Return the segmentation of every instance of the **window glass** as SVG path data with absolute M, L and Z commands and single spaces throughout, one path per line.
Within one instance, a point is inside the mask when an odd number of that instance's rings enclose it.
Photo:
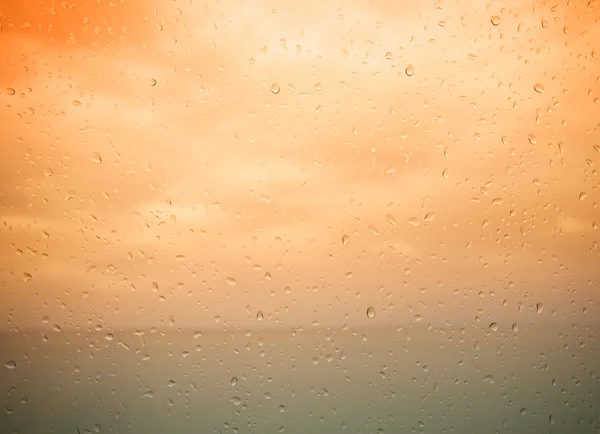
M 0 5 L 0 422 L 2 433 L 360 433 L 600 433 L 600 175 L 600 3 L 596 0 L 542 1 L 389 1 L 5 0 Z

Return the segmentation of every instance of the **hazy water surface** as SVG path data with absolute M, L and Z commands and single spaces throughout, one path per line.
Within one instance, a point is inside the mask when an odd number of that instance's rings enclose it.
M 36 433 L 118 432 L 123 433 L 224 433 L 228 432 L 269 433 L 408 433 L 412 432 L 503 433 L 597 433 L 600 386 L 598 379 L 599 344 L 597 327 L 575 326 L 521 328 L 516 331 L 500 325 L 495 332 L 488 327 L 466 329 L 418 328 L 261 331 L 203 332 L 192 330 L 93 332 L 33 332 L 3 335 L 1 350 L 6 363 L 1 372 L 0 385 L 6 392 L 0 423 L 3 432 Z

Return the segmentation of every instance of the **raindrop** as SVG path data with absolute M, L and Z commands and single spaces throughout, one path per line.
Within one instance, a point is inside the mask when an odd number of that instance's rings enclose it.
M 406 67 L 405 72 L 407 76 L 413 76 L 414 72 L 414 67 L 410 64 Z
M 283 413 L 285 410 L 285 406 L 283 405 L 279 405 L 279 411 Z
M 229 277 L 227 278 L 226 279 L 226 283 L 231 286 L 235 286 L 237 283 L 236 279 L 232 278 L 234 277 Z
M 350 240 L 350 237 L 346 234 L 345 233 L 342 237 L 342 244 L 344 245 L 348 245 Z
M 22 280 L 23 283 L 27 283 L 28 282 L 32 279 L 32 275 L 28 273 L 23 273 Z
M 91 161 L 96 164 L 101 164 L 102 162 L 102 158 L 100 154 L 98 153 L 94 153 L 89 157 L 90 161 Z
M 258 311 L 256 317 L 258 321 L 262 321 L 264 316 L 262 311 Z
M 498 331 L 498 324 L 496 322 L 492 322 L 489 327 L 490 330 L 494 332 Z
M 8 95 L 15 95 L 16 91 L 14 88 L 6 88 L 6 93 L 7 91 Z
M 408 219 L 408 222 L 410 225 L 415 227 L 419 225 L 419 219 L 414 217 L 412 217 Z
M 491 23 L 495 26 L 498 26 L 500 24 L 501 20 L 501 18 L 499 16 L 495 15 L 490 18 Z
M 149 83 L 150 83 L 151 86 L 155 86 L 157 83 L 156 79 L 155 78 L 151 78 Z
M 231 384 L 232 386 L 236 386 L 238 382 L 238 381 L 237 377 L 232 377 L 231 380 Z
M 392 53 L 391 52 L 387 52 L 385 53 L 385 57 L 387 60 L 391 60 L 392 56 Z
M 274 94 L 278 94 L 280 91 L 280 85 L 277 83 L 273 83 L 270 88 L 272 93 Z
M 527 414 L 527 410 L 526 408 L 522 408 L 520 411 L 520 415 L 523 416 L 525 416 Z
M 392 225 L 396 225 L 396 221 L 393 215 L 391 214 L 386 214 L 386 220 Z
M 537 313 L 542 313 L 544 308 L 543 304 L 541 303 L 537 303 L 536 308 Z
M 238 405 L 241 403 L 241 399 L 238 397 L 232 397 L 231 400 L 232 403 L 237 406 Z
M 375 314 L 375 308 L 373 306 L 369 306 L 367 310 L 367 317 L 371 319 L 374 318 Z
M 435 219 L 436 215 L 435 213 L 429 212 L 431 213 L 427 213 L 424 218 L 424 221 L 429 222 L 433 221 Z
M 10 360 L 5 363 L 5 367 L 8 369 L 15 369 L 17 364 L 16 363 L 14 360 Z
M 581 192 L 579 195 L 579 200 L 581 200 L 581 201 L 586 199 L 587 197 L 587 193 L 585 192 Z
M 544 88 L 542 84 L 538 83 L 537 82 L 534 86 L 534 90 L 539 93 L 543 93 L 544 92 Z

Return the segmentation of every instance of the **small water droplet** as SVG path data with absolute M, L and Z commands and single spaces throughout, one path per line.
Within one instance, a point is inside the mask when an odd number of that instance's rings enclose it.
M 6 88 L 6 93 L 7 91 L 8 95 L 15 95 L 16 91 L 14 88 Z
M 367 310 L 367 317 L 371 319 L 374 318 L 376 311 L 375 313 L 375 308 L 373 306 L 369 306 Z
M 28 273 L 23 273 L 22 279 L 22 283 L 26 283 L 30 281 L 32 279 L 32 275 Z
M 396 221 L 393 215 L 391 214 L 386 214 L 386 220 L 392 225 L 396 225 Z
M 436 215 L 435 213 L 431 212 L 429 213 L 427 213 L 424 218 L 424 221 L 429 222 L 433 221 L 435 219 Z
M 151 78 L 149 82 L 150 85 L 152 86 L 156 86 L 157 82 L 158 81 L 154 78 Z
M 238 382 L 238 381 L 237 377 L 232 377 L 231 380 L 231 384 L 232 386 L 236 386 Z
M 14 360 L 10 360 L 5 363 L 5 367 L 8 369 L 15 369 L 17 365 L 15 361 Z
M 544 308 L 543 304 L 541 303 L 537 303 L 536 308 L 537 313 L 542 313 Z
M 285 406 L 283 405 L 279 405 L 279 411 L 283 413 L 285 410 Z
M 385 57 L 387 60 L 391 60 L 392 56 L 392 53 L 391 52 L 387 52 L 385 53 Z
M 520 415 L 523 416 L 525 416 L 527 414 L 527 410 L 526 408 L 522 408 L 520 411 Z
M 490 330 L 494 332 L 498 331 L 498 324 L 496 322 L 492 322 L 489 327 Z
M 405 72 L 405 74 L 410 77 L 414 75 L 414 67 L 410 64 L 406 67 Z
M 102 162 L 102 158 L 100 154 L 98 153 L 94 153 L 89 157 L 90 161 L 91 161 L 96 164 L 101 164 Z
M 232 403 L 237 406 L 238 405 L 241 403 L 241 399 L 238 397 L 232 397 L 231 400 Z
M 543 93 L 544 92 L 544 88 L 542 84 L 538 83 L 537 82 L 534 86 L 534 90 L 539 93 Z
M 408 223 L 412 226 L 415 227 L 419 225 L 419 219 L 415 217 L 412 217 L 408 219 Z
M 272 84 L 270 89 L 273 94 L 278 94 L 280 91 L 280 85 L 276 82 Z
M 501 20 L 501 18 L 499 16 L 495 15 L 490 18 L 491 23 L 495 26 L 498 26 L 500 24 Z
M 579 195 L 579 200 L 583 201 L 584 200 L 587 198 L 587 193 L 585 192 L 581 192 Z
M 344 246 L 349 244 L 350 238 L 347 234 L 344 234 L 342 237 L 342 243 Z
M 236 279 L 232 278 L 234 277 L 229 277 L 227 278 L 226 279 L 226 283 L 231 286 L 235 286 L 237 283 Z
M 262 321 L 264 316 L 262 311 L 258 311 L 256 317 L 258 321 Z

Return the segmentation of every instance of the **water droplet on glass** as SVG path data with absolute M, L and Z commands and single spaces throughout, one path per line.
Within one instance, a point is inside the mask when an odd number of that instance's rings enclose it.
M 489 327 L 490 330 L 496 332 L 498 329 L 498 324 L 496 322 L 492 322 Z
M 8 369 L 15 369 L 17 364 L 16 363 L 14 360 L 10 360 L 5 363 L 5 367 Z
M 232 403 L 237 406 L 238 405 L 241 403 L 241 399 L 238 397 L 232 397 L 231 400 Z
M 279 405 L 279 411 L 283 413 L 285 410 L 285 406 L 283 405 Z
M 396 225 L 396 221 L 393 215 L 391 214 L 386 214 L 386 220 L 392 225 Z
M 539 93 L 543 93 L 544 92 L 544 88 L 542 84 L 538 83 L 537 82 L 534 86 L 534 90 Z
M 522 408 L 520 411 L 520 415 L 523 416 L 525 416 L 527 414 L 527 410 L 526 408 Z
M 274 94 L 278 94 L 280 91 L 280 87 L 278 83 L 273 83 L 270 88 L 272 93 Z
M 587 197 L 587 193 L 585 192 L 581 192 L 579 195 L 579 200 L 585 200 Z
M 367 318 L 374 318 L 376 311 L 375 313 L 375 308 L 372 306 L 368 307 L 366 314 L 367 313 Z
M 406 67 L 405 72 L 405 74 L 408 76 L 413 76 L 414 74 L 414 67 L 410 64 Z
M 541 303 L 537 303 L 536 308 L 537 313 L 542 313 L 544 308 L 543 304 Z
M 149 82 L 151 86 L 155 86 L 157 83 L 156 79 L 152 78 L 151 78 Z
M 495 15 L 490 18 L 491 23 L 495 26 L 498 26 L 500 24 L 501 20 L 501 18 L 499 16 Z
M 236 386 L 238 382 L 238 381 L 237 377 L 232 377 L 231 380 L 231 384 L 232 386 Z
M 100 164 L 102 163 L 102 159 L 100 154 L 98 153 L 94 153 L 89 157 L 90 161 L 91 161 L 96 164 Z
M 346 234 L 345 233 L 342 237 L 342 244 L 344 245 L 348 245 L 350 240 L 350 237 Z
M 258 311 L 256 317 L 258 321 L 262 321 L 264 316 L 262 311 Z
M 385 57 L 387 60 L 391 60 L 392 56 L 392 53 L 391 52 L 387 52 L 385 53 Z
M 22 283 L 26 283 L 30 281 L 32 279 L 32 275 L 28 273 L 23 273 L 22 279 Z
M 227 278 L 226 279 L 226 283 L 231 286 L 235 286 L 237 283 L 236 279 L 232 278 L 234 277 L 229 277 Z
M 424 221 L 429 222 L 433 221 L 435 219 L 436 215 L 435 213 L 429 212 L 431 213 L 427 213 L 424 218 Z

